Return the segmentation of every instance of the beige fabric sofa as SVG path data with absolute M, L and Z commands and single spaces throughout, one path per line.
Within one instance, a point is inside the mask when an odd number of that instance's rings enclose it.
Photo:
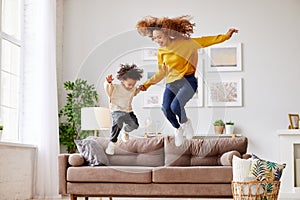
M 84 164 L 84 160 L 80 154 L 62 154 L 58 156 L 59 166 L 59 194 L 70 194 L 70 199 L 75 199 L 80 196 L 89 197 L 95 196 L 102 197 L 206 197 L 232 197 L 231 187 L 232 175 L 231 161 L 233 154 L 242 157 L 246 155 L 248 141 L 246 137 L 228 138 L 207 138 L 201 139 L 185 140 L 182 146 L 178 147 L 174 146 L 174 138 L 169 136 L 164 137 L 130 139 L 126 144 L 118 140 L 115 151 L 115 155 L 107 157 L 111 165 L 107 166 L 88 166 Z M 103 138 L 96 138 L 97 142 L 105 149 L 109 141 Z

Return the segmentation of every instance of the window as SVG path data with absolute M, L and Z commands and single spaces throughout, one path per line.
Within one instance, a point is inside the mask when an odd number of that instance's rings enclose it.
M 0 68 L 0 122 L 4 127 L 3 131 L 2 140 L 9 141 L 18 141 L 19 139 L 18 129 L 19 129 L 18 111 L 19 105 L 19 91 L 21 56 L 21 34 L 22 6 L 22 0 L 0 0 L 0 10 L 1 14 L 0 25 L 1 29 L 0 48 L 0 61 L 1 59 Z

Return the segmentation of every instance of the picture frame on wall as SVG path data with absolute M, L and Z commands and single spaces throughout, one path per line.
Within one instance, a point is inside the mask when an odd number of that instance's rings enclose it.
M 157 49 L 158 48 L 151 47 L 143 49 L 142 54 L 142 59 L 145 61 L 156 61 L 157 59 Z
M 290 125 L 289 124 L 289 129 L 299 129 L 299 114 L 288 114 Z
M 242 71 L 242 46 L 241 42 L 236 44 L 221 44 L 212 46 L 208 48 L 207 53 L 208 56 L 207 61 L 207 71 L 210 72 L 216 72 L 237 71 Z
M 207 93 L 206 91 L 207 97 L 206 96 L 207 101 L 207 106 L 210 107 L 238 107 L 242 106 L 242 78 L 228 78 L 226 79 L 211 79 L 207 80 Z
M 143 100 L 143 106 L 144 108 L 148 108 L 161 107 L 162 103 L 162 97 L 161 93 L 155 93 L 151 92 L 153 93 L 145 93 L 143 97 L 144 97 Z

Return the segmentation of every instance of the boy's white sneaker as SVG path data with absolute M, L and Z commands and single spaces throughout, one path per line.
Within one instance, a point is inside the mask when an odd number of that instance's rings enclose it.
M 121 137 L 122 141 L 126 143 L 127 142 L 129 141 L 129 133 L 124 131 L 121 132 Z
M 184 123 L 182 127 L 183 127 L 185 135 L 188 140 L 191 140 L 193 138 L 194 134 L 194 132 L 190 118 L 189 120 L 188 118 L 187 122 Z
M 183 141 L 183 131 L 182 127 L 179 127 L 179 128 L 175 130 L 175 145 L 178 147 L 182 145 Z
M 108 146 L 105 151 L 107 154 L 112 155 L 114 154 L 115 143 L 111 142 L 109 142 Z

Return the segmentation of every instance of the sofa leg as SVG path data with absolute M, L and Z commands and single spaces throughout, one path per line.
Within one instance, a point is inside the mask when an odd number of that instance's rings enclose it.
M 75 195 L 71 194 L 70 195 L 70 200 L 77 200 L 77 197 Z
M 85 197 L 85 200 L 88 200 L 88 197 Z
M 111 196 L 110 195 L 109 200 L 113 200 Z

